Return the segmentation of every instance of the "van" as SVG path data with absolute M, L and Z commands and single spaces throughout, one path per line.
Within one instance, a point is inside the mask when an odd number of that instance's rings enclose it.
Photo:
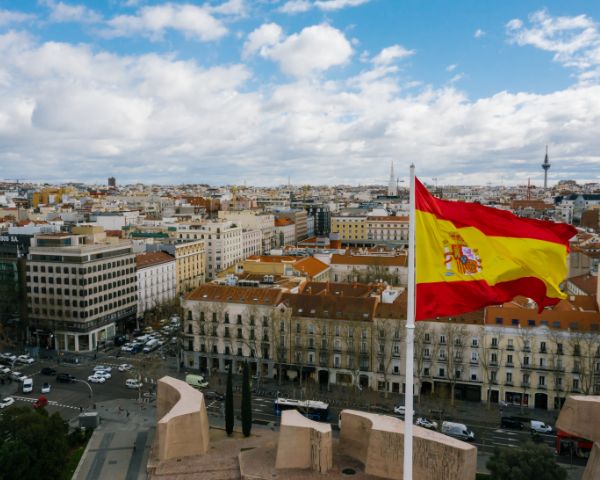
M 552 427 L 548 425 L 543 422 L 535 420 L 531 420 L 530 423 L 530 429 L 532 433 L 548 433 L 552 432 Z
M 442 433 L 465 441 L 474 441 L 475 437 L 474 432 L 468 428 L 465 424 L 445 421 L 442 424 Z
M 186 383 L 193 387 L 198 388 L 204 388 L 208 387 L 209 383 L 205 381 L 203 376 L 199 375 L 192 374 L 188 374 L 187 376 L 186 374 Z
M 33 390 L 33 379 L 29 378 L 25 378 L 22 383 L 22 392 L 25 393 L 31 393 Z
M 159 347 L 159 341 L 156 339 L 152 339 L 146 343 L 143 349 L 144 354 L 145 353 L 149 353 Z
M 137 379 L 127 379 L 126 382 L 126 387 L 134 389 L 141 388 L 143 385 L 141 381 Z

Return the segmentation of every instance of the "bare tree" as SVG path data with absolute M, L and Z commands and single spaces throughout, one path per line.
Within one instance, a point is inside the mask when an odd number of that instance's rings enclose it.
M 586 396 L 593 392 L 597 371 L 596 364 L 598 360 L 597 356 L 600 351 L 600 335 L 597 331 L 583 332 L 576 331 L 570 333 L 570 346 L 572 350 L 573 360 L 573 376 L 578 375 L 579 379 L 579 388 Z
M 374 322 L 375 332 L 376 351 L 377 371 L 382 374 L 384 382 L 384 397 L 388 398 L 388 382 L 391 364 L 395 353 L 394 346 L 400 342 L 400 320 L 394 319 L 376 318 Z
M 199 310 L 194 317 L 199 331 L 201 348 L 203 344 L 206 354 L 207 376 L 210 376 L 212 372 L 212 363 L 215 348 L 218 348 L 219 338 L 219 330 L 225 319 L 226 307 L 224 303 L 218 302 L 199 302 L 197 309 Z
M 503 332 L 499 329 L 492 329 L 487 332 L 485 326 L 480 326 L 477 333 L 478 355 L 478 360 L 483 372 L 484 383 L 488 385 L 486 396 L 486 406 L 489 410 L 491 403 L 491 385 L 499 383 L 496 376 L 503 359 L 503 351 L 500 347 L 502 344 Z
M 446 340 L 447 358 L 447 369 L 446 374 L 450 384 L 451 394 L 450 400 L 451 406 L 455 406 L 455 387 L 457 382 L 460 378 L 462 373 L 464 362 L 464 352 L 467 339 L 467 327 L 463 324 L 449 322 L 444 324 L 442 330 Z
M 534 359 L 531 347 L 531 343 L 533 337 L 531 329 L 519 327 L 517 339 L 518 339 L 520 352 L 517 356 L 523 373 L 523 378 L 521 384 L 522 391 L 521 400 L 521 411 L 523 411 L 525 395 L 528 395 L 531 384 L 531 376 L 530 374 Z
M 561 399 L 561 398 L 566 399 L 567 388 L 565 374 L 564 353 L 564 345 L 565 339 L 563 334 L 560 330 L 549 329 L 546 336 L 549 342 L 549 366 L 551 374 L 551 388 L 554 390 L 556 398 Z M 559 399 L 557 407 L 560 408 L 563 402 L 562 403 Z
M 291 322 L 292 309 L 281 305 L 272 310 L 270 316 L 271 328 L 271 332 L 274 360 L 277 366 L 278 385 L 282 385 L 282 365 L 285 363 L 290 363 L 289 352 L 289 347 L 292 327 Z M 299 365 L 300 385 L 302 387 L 302 361 Z M 297 335 L 300 336 L 299 332 Z
M 419 406 L 421 401 L 422 380 L 424 376 L 425 359 L 425 349 L 428 344 L 426 342 L 426 338 L 431 338 L 431 330 L 426 322 L 416 322 L 414 333 L 414 366 L 415 388 L 417 392 L 417 399 Z

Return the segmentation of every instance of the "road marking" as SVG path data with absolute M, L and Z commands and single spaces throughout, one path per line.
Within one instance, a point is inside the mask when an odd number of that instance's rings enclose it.
M 53 406 L 78 410 L 81 408 L 73 406 L 59 403 L 55 401 L 48 401 L 48 405 Z M 38 400 L 35 398 L 16 396 L 11 396 L 16 400 L 22 401 L 30 403 L 34 403 Z

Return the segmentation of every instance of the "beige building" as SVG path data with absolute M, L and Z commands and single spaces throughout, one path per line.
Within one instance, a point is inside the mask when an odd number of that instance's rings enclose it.
M 206 259 L 207 255 L 204 240 L 188 240 L 183 234 L 179 239 L 164 239 L 160 241 L 146 246 L 147 251 L 152 252 L 163 251 L 171 255 L 175 258 L 176 266 L 176 289 L 178 296 L 187 293 L 205 282 L 206 270 Z
M 117 324 L 136 317 L 137 291 L 134 255 L 130 241 L 108 240 L 99 227 L 73 229 L 86 235 L 68 234 L 53 234 L 39 235 L 33 238 L 27 261 L 27 281 L 30 333 L 37 344 L 43 347 L 48 346 L 63 351 L 83 352 L 91 351 L 115 337 Z
M 351 283 L 355 282 L 362 283 L 366 283 L 378 281 L 384 281 L 392 285 L 399 285 L 406 286 L 408 277 L 406 253 L 402 251 L 373 249 L 360 249 L 356 250 L 349 250 L 344 254 L 333 254 L 331 258 L 330 267 L 330 281 Z
M 138 300 L 137 315 L 140 319 L 146 311 L 150 310 L 156 306 L 169 302 L 175 298 L 177 289 L 177 277 L 176 258 L 164 252 L 160 251 L 136 255 L 135 259 L 136 265 L 136 272 L 138 288 Z
M 408 247 L 408 238 L 409 218 L 406 216 L 369 216 L 366 220 L 366 232 L 367 240 L 375 244 L 383 244 L 391 246 L 399 246 Z
M 235 211 L 224 211 L 222 210 L 218 212 L 219 219 L 230 221 L 239 225 L 245 230 L 256 230 L 260 232 L 262 247 L 258 254 L 262 253 L 266 253 L 272 248 L 276 246 L 274 218 L 274 214 L 266 214 L 251 210 Z
M 367 220 L 366 216 L 331 216 L 331 233 L 338 233 L 341 241 L 346 244 L 362 244 L 366 242 L 367 238 Z

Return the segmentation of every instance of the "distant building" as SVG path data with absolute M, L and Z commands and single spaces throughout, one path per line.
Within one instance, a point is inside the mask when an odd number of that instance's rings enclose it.
M 314 218 L 314 236 L 328 236 L 331 231 L 331 215 L 329 207 L 323 206 L 319 206 L 316 205 L 307 207 L 308 216 Z
M 167 253 L 175 258 L 176 266 L 176 290 L 178 295 L 182 295 L 191 291 L 200 285 L 205 282 L 206 274 L 207 251 L 204 240 L 188 239 L 180 235 L 178 239 L 165 239 L 146 246 L 147 252 L 155 252 L 162 251 Z
M 111 176 L 111 177 L 108 178 L 108 187 L 115 188 L 116 186 L 116 178 Z
M 287 210 L 275 212 L 275 217 L 278 219 L 287 219 L 294 223 L 295 229 L 295 242 L 303 240 L 309 236 L 313 236 L 313 232 L 309 235 L 309 230 L 307 222 L 308 218 L 307 212 L 304 210 Z M 312 230 L 314 231 L 314 227 Z

